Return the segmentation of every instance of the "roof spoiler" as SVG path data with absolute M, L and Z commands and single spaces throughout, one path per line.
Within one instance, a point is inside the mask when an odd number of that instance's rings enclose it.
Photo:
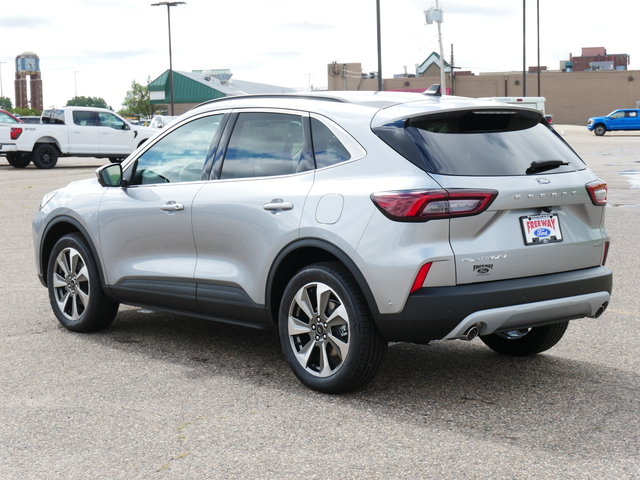
M 437 96 L 439 97 L 442 96 L 441 88 L 441 84 L 434 84 L 422 93 L 424 94 L 422 95 Z

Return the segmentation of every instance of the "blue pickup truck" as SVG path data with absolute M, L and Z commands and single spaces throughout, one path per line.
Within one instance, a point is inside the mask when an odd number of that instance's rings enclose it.
M 587 126 L 588 130 L 593 131 L 598 136 L 604 135 L 607 131 L 630 130 L 640 130 L 640 109 L 618 109 L 606 116 L 596 117 L 589 118 Z

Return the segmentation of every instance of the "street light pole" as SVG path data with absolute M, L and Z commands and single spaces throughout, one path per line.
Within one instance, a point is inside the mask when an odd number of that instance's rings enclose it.
M 377 77 L 378 91 L 383 91 L 382 67 L 381 46 L 381 31 L 380 8 L 380 0 L 376 0 L 376 5 L 377 27 L 377 52 L 378 72 Z
M 2 81 L 2 77 L 1 72 L 2 64 L 8 63 L 6 62 L 0 62 L 0 97 L 4 97 L 3 90 Z
M 169 72 L 170 94 L 170 110 L 172 117 L 174 114 L 174 101 L 173 78 L 172 59 L 171 36 L 170 8 L 171 7 L 187 3 L 180 1 L 171 2 L 165 1 L 160 2 L 151 4 L 151 6 L 160 6 L 165 5 L 167 6 L 168 28 L 169 50 L 169 59 L 170 65 Z
M 79 71 L 74 71 L 74 83 L 75 89 L 74 91 L 75 95 L 75 99 L 77 102 L 77 96 L 78 98 L 77 91 L 77 73 L 79 73 Z
M 523 97 L 526 97 L 526 39 L 526 0 L 523 0 L 523 93 Z

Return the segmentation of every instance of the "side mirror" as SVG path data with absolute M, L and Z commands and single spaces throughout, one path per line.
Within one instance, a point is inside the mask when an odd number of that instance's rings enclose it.
M 123 186 L 123 175 L 122 168 L 121 164 L 117 163 L 118 164 L 112 164 L 106 165 L 101 167 L 96 170 L 96 174 L 99 184 L 104 187 L 119 187 Z

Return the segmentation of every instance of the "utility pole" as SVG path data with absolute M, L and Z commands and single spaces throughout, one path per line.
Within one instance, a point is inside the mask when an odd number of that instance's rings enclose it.
M 454 88 L 454 53 L 453 44 L 451 44 L 451 51 L 450 72 L 450 93 L 451 95 L 455 95 Z

